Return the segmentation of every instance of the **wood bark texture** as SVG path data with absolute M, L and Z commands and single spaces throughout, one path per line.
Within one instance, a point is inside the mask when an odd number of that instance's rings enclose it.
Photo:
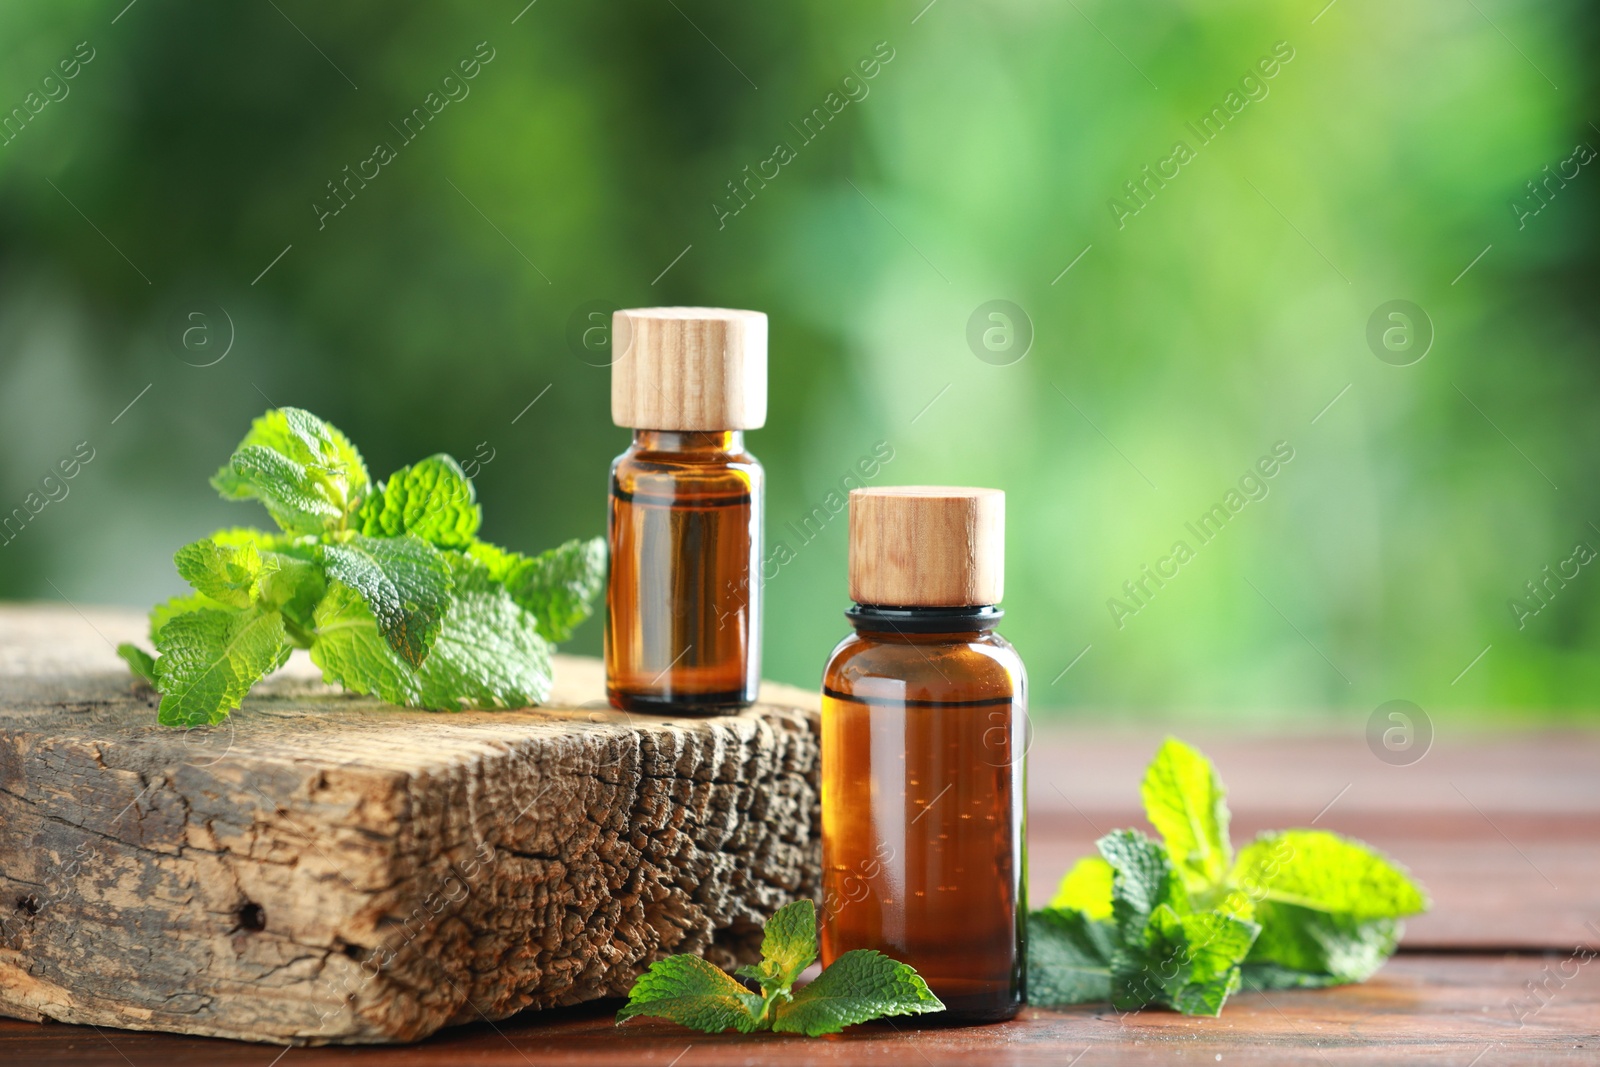
M 412 1041 L 445 1026 L 622 995 L 653 960 L 675 952 L 701 953 L 726 968 L 758 958 L 762 923 L 783 903 L 817 894 L 819 863 L 817 696 L 788 686 L 764 686 L 761 704 L 735 716 L 670 719 L 613 712 L 605 702 L 599 661 L 559 656 L 550 706 L 513 712 L 443 714 L 405 710 L 330 689 L 301 657 L 259 687 L 224 725 L 186 732 L 157 726 L 154 693 L 138 687 L 112 651 L 114 642 L 144 637 L 138 613 L 48 607 L 0 607 L 0 1015 L 307 1045 Z

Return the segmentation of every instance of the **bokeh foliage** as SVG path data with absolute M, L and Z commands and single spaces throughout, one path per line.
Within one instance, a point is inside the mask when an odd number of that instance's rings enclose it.
M 1512 204 L 1584 142 L 1597 148 L 1594 10 L 1573 0 L 1535 2 L 1051 3 L 1023 0 L 747 5 L 676 0 L 317 5 L 298 0 L 220 4 L 112 1 L 0 6 L 0 108 L 19 106 L 82 40 L 95 56 L 0 152 L 0 508 L 14 508 L 80 440 L 96 450 L 69 489 L 0 550 L 0 595 L 143 604 L 177 589 L 171 550 L 217 526 L 264 518 L 215 500 L 204 482 L 268 401 L 311 408 L 351 434 L 379 474 L 436 450 L 493 456 L 477 476 L 491 538 L 529 551 L 602 530 L 606 465 L 628 437 L 608 422 L 608 375 L 571 350 L 568 322 L 588 304 L 718 303 L 767 310 L 773 333 L 770 425 L 748 439 L 770 471 L 769 525 L 797 554 L 767 585 L 767 675 L 810 685 L 845 625 L 844 518 L 803 546 L 787 532 L 882 440 L 895 450 L 878 481 L 992 484 L 1009 492 L 1008 633 L 1033 669 L 1035 707 L 1298 715 L 1407 697 L 1427 707 L 1565 715 L 1593 708 L 1600 693 L 1600 577 L 1587 565 L 1521 626 L 1509 603 L 1583 541 L 1600 549 L 1594 235 L 1600 162 L 1588 164 L 1520 225 Z M 1281 440 L 1296 457 L 1120 629 L 1106 605 Z M 486 40 L 495 58 L 322 229 L 314 206 L 464 59 Z M 1399 297 L 1424 307 L 1437 335 L 1425 360 L 1403 368 L 1378 361 L 1364 339 L 1372 310 Z M 972 310 L 997 297 L 1025 308 L 1036 334 L 1026 358 L 1004 367 L 978 360 L 965 339 Z M 180 361 L 174 317 L 203 300 L 227 309 L 237 338 L 227 359 L 204 369 Z M 1294 56 L 1207 146 L 1187 130 L 1282 40 Z M 1182 139 L 1197 156 L 1121 226 L 1107 202 Z M 893 56 L 809 143 L 794 130 L 882 41 Z M 727 187 L 783 140 L 796 155 L 733 216 Z M 593 622 L 573 647 L 599 651 Z

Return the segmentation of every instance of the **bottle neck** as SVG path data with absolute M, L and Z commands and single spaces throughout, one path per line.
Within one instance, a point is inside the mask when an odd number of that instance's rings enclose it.
M 698 431 L 679 431 L 634 429 L 633 450 L 643 452 L 667 452 L 680 454 L 713 456 L 721 454 L 740 453 L 744 452 L 744 439 L 742 430 Z
M 890 607 L 874 605 L 855 604 L 844 614 L 858 633 L 905 638 L 956 637 L 991 633 L 1003 616 L 1003 610 L 993 605 L 925 607 Z

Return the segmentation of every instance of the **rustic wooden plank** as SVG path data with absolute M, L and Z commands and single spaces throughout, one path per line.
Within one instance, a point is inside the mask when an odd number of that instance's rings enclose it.
M 292 1048 L 277 1062 L 282 1067 L 336 1067 L 365 1064 L 387 1067 L 454 1067 L 465 1062 L 493 1067 L 623 1064 L 632 1067 L 878 1063 L 906 1065 L 1064 1065 L 1083 1053 L 1080 1064 L 1429 1063 L 1484 1067 L 1594 1063 L 1600 1050 L 1600 962 L 1570 963 L 1563 957 L 1400 956 L 1365 985 L 1326 990 L 1237 995 L 1219 1018 L 1189 1018 L 1162 1011 L 1119 1016 L 1102 1008 L 1051 1011 L 1028 1009 L 1014 1022 L 976 1027 L 911 1030 L 906 1024 L 868 1024 L 835 1038 L 814 1040 L 780 1035 L 703 1035 L 655 1021 L 636 1020 L 619 1029 L 611 1023 L 614 1004 L 524 1015 L 493 1025 L 481 1024 L 447 1030 L 416 1046 L 384 1048 Z M 50 1064 L 268 1067 L 277 1052 L 261 1046 L 189 1037 L 0 1021 L 0 1062 Z M 1538 983 L 1545 1006 L 1534 1013 L 1528 982 Z
M 1372 755 L 1358 721 L 1345 733 L 1258 737 L 1182 731 L 1214 760 L 1228 787 L 1236 844 L 1266 830 L 1312 825 L 1366 840 L 1408 866 L 1435 899 L 1432 912 L 1407 922 L 1406 948 L 1564 949 L 1600 941 L 1600 866 L 1600 732 L 1571 730 L 1519 734 L 1449 731 L 1440 734 L 1425 757 L 1408 766 L 1390 766 Z M 1030 891 L 1035 901 L 1047 900 L 1070 862 L 1092 851 L 1094 838 L 1115 827 L 1145 826 L 1137 784 L 1162 735 L 1160 730 L 1089 732 L 1041 728 L 1029 755 Z
M 757 957 L 761 922 L 786 901 L 816 894 L 818 868 L 816 695 L 768 686 L 762 704 L 739 715 L 700 719 L 633 718 L 606 708 L 598 662 L 561 657 L 550 707 L 503 713 L 436 714 L 399 709 L 329 691 L 309 662 L 291 663 L 223 726 L 186 734 L 154 725 L 154 696 L 135 687 L 111 645 L 140 634 L 143 619 L 130 612 L 0 607 L 0 1012 L 24 1017 L 272 1041 L 365 1042 L 414 1040 L 444 1026 L 623 994 L 652 959 L 674 951 L 701 952 L 725 966 Z

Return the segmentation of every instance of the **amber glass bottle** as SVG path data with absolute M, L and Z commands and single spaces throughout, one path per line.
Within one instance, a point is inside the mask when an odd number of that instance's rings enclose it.
M 1026 673 L 1013 647 L 996 632 L 1003 566 L 1003 494 L 992 490 L 906 487 L 856 490 L 850 500 L 851 621 L 856 631 L 837 647 L 825 671 L 822 707 L 822 809 L 824 860 L 822 956 L 825 963 L 852 949 L 871 948 L 913 965 L 948 1009 L 927 1021 L 989 1022 L 1015 1016 L 1025 999 L 1025 883 L 1024 808 Z
M 765 413 L 766 316 L 753 312 L 698 308 L 619 310 L 614 318 L 613 418 L 620 425 L 636 427 L 632 446 L 612 464 L 608 522 L 611 552 L 605 642 L 608 696 L 614 707 L 679 714 L 714 713 L 754 703 L 760 678 L 760 564 L 764 475 L 757 460 L 744 450 L 743 429 L 761 426 Z

